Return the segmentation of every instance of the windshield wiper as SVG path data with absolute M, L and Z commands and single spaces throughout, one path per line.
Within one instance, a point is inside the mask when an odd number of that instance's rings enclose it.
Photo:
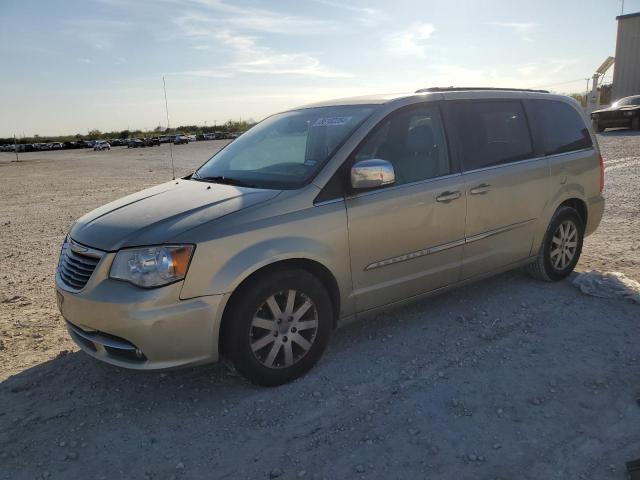
M 192 176 L 193 180 L 201 181 L 205 182 L 222 184 L 236 186 L 251 188 L 259 188 L 257 185 L 237 179 L 227 177 L 223 176 L 210 176 L 202 177 L 194 173 Z

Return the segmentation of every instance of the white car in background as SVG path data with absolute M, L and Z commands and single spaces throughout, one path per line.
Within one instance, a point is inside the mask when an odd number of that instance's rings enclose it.
M 110 150 L 111 149 L 111 145 L 106 141 L 99 141 L 101 140 L 94 142 L 93 150 L 96 151 Z

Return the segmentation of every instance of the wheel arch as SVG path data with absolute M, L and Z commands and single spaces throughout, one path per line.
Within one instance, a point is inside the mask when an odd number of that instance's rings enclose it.
M 573 208 L 577 211 L 581 218 L 584 227 L 586 227 L 588 218 L 588 211 L 586 203 L 581 199 L 576 197 L 572 197 L 565 200 L 556 207 L 554 214 L 560 207 L 567 206 Z
M 224 307 L 221 317 L 220 330 L 218 338 L 218 350 L 223 352 L 223 344 L 225 324 L 228 324 L 232 308 L 234 301 L 237 301 L 243 289 L 247 284 L 258 276 L 267 274 L 278 270 L 290 268 L 297 268 L 308 272 L 316 277 L 324 285 L 328 292 L 332 303 L 333 317 L 333 327 L 335 328 L 339 319 L 341 306 L 340 291 L 337 279 L 331 271 L 324 265 L 318 261 L 307 258 L 290 258 L 275 261 L 266 265 L 261 266 L 244 277 L 234 289 Z
M 552 217 L 559 208 L 563 206 L 568 206 L 574 208 L 578 213 L 583 221 L 583 224 L 586 229 L 588 217 L 588 209 L 587 204 L 578 191 L 570 191 L 564 190 L 561 194 L 557 195 L 555 199 L 548 204 L 539 223 L 530 254 L 536 255 L 541 245 Z

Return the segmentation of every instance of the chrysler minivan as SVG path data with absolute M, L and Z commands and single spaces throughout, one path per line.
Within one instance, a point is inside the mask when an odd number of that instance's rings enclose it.
M 118 366 L 146 370 L 171 368 L 216 361 L 223 355 L 252 383 L 278 386 L 304 374 L 319 360 L 335 328 L 347 320 L 518 267 L 525 267 L 535 278 L 559 282 L 571 273 L 579 259 L 584 237 L 596 230 L 603 213 L 604 167 L 594 135 L 579 105 L 571 98 L 530 90 L 471 88 L 429 88 L 410 94 L 345 99 L 319 103 L 270 116 L 221 150 L 191 175 L 140 191 L 92 211 L 75 222 L 63 244 L 56 276 L 57 300 L 72 339 L 89 355 Z

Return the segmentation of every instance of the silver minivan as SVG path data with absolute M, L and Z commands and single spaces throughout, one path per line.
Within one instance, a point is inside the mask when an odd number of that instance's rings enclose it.
M 135 193 L 90 212 L 75 222 L 63 244 L 56 276 L 58 305 L 73 339 L 89 355 L 112 364 L 135 369 L 165 369 L 216 361 L 224 354 L 252 383 L 278 385 L 303 375 L 319 360 L 335 328 L 346 320 L 521 266 L 543 281 L 559 281 L 568 276 L 578 262 L 584 237 L 596 230 L 603 213 L 603 165 L 595 137 L 578 104 L 570 98 L 532 90 L 463 88 L 430 88 L 410 94 L 347 99 L 325 102 L 272 115 L 229 144 L 191 175 Z

